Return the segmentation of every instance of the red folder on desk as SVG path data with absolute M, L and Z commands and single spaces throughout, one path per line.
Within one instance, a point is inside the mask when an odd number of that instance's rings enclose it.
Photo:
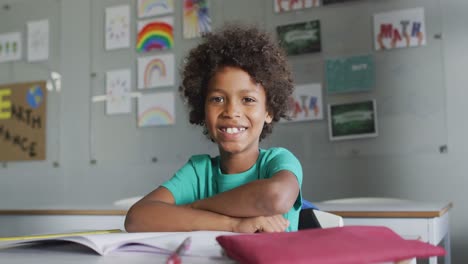
M 435 246 L 416 240 L 405 240 L 389 228 L 374 226 L 348 226 L 334 228 L 301 230 L 296 232 L 284 233 L 268 233 L 227 236 L 218 236 L 217 240 L 229 257 L 241 263 L 312 263 L 331 264 L 338 263 L 342 264 L 349 263 L 374 263 L 403 260 L 414 258 L 427 258 L 433 256 L 441 256 L 445 254 L 444 248 Z

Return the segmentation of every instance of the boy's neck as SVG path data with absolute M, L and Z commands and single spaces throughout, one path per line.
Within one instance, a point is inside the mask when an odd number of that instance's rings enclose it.
M 257 147 L 256 151 L 252 151 L 248 153 L 241 153 L 235 154 L 223 152 L 220 152 L 220 168 L 223 174 L 236 174 L 244 172 L 250 169 L 256 162 L 258 158 L 259 154 L 259 150 Z

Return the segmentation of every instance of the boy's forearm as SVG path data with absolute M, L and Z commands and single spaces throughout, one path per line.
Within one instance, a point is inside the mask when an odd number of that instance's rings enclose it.
M 245 217 L 266 216 L 286 213 L 291 209 L 299 194 L 299 186 L 296 178 L 290 171 L 279 171 L 272 178 L 257 180 L 225 192 L 216 195 L 209 198 L 197 201 L 191 204 L 192 208 L 207 210 L 225 215 L 236 217 Z
M 193 208 L 198 209 L 207 210 L 225 215 L 236 217 L 245 217 L 266 216 L 286 213 L 291 207 L 288 202 L 283 201 L 285 197 L 282 197 L 270 186 L 268 180 L 258 180 L 226 192 L 220 193 L 214 196 L 202 200 L 196 201 L 190 205 Z
M 163 232 L 209 230 L 228 231 L 232 231 L 238 219 L 217 213 L 213 212 L 196 209 L 186 206 L 178 206 L 157 201 L 145 201 L 140 204 L 133 206 L 127 214 L 125 222 L 125 227 L 128 232 Z

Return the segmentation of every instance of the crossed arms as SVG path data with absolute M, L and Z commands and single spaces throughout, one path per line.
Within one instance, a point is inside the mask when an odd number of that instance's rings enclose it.
M 175 200 L 171 192 L 164 187 L 159 187 L 147 195 L 131 207 L 126 216 L 125 227 L 128 232 L 151 232 L 185 231 L 208 230 L 227 231 L 247 233 L 262 232 L 282 232 L 288 227 L 289 223 L 282 215 L 290 210 L 296 200 L 299 193 L 299 184 L 294 174 L 287 170 L 283 170 L 278 172 L 269 179 L 263 179 L 254 181 L 233 189 L 205 199 L 199 200 L 189 204 L 181 205 L 175 205 Z

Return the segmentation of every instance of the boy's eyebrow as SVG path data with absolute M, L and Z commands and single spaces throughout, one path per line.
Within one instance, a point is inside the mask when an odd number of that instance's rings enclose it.
M 241 93 L 258 93 L 258 90 L 256 89 L 246 88 L 242 88 L 242 89 L 238 91 Z M 209 88 L 207 91 L 207 93 L 214 92 L 218 92 L 225 93 L 225 91 L 223 89 L 219 88 Z
M 207 90 L 207 93 L 214 92 L 222 92 L 223 90 L 219 88 L 213 88 L 209 87 Z

